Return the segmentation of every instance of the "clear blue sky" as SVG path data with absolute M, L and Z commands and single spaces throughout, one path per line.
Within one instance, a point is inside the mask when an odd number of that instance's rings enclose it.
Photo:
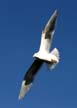
M 77 1 L 75 0 L 37 0 L 39 1 L 33 0 L 1 0 L 0 3 L 0 108 L 77 108 Z M 58 9 L 59 13 L 57 21 L 56 31 L 54 37 L 53 41 L 52 48 L 57 47 L 60 51 L 61 59 L 59 65 L 52 72 L 48 70 L 44 64 L 42 68 L 41 68 L 35 80 L 32 88 L 24 98 L 23 100 L 19 101 L 18 98 L 19 93 L 22 80 L 25 73 L 33 61 L 32 55 L 38 50 L 40 42 L 41 33 L 42 29 L 52 14 L 55 9 Z

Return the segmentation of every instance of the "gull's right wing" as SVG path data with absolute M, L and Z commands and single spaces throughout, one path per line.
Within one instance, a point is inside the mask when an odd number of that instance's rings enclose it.
M 55 25 L 58 14 L 58 11 L 56 9 L 54 12 L 47 23 L 42 32 L 41 42 L 40 49 L 41 50 L 46 50 L 48 53 L 50 50 L 50 48 L 53 37 L 55 30 Z
M 43 30 L 44 33 L 46 33 L 46 37 L 44 38 L 49 38 L 47 34 L 48 32 L 48 34 L 54 31 L 55 27 L 55 23 L 58 15 L 58 11 L 56 9 L 54 12 L 47 23 L 44 29 Z
M 55 29 L 55 25 L 58 13 L 57 10 L 55 10 L 51 17 L 44 28 L 42 32 L 41 41 L 39 51 L 33 55 L 33 57 L 45 60 L 47 60 L 47 56 L 49 54 L 52 41 Z M 49 58 L 48 61 L 51 61 L 49 59 L 51 58 L 48 57 Z

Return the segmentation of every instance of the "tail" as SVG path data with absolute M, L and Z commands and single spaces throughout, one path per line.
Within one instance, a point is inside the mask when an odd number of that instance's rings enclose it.
M 50 69 L 54 69 L 55 67 L 59 62 L 60 56 L 59 52 L 57 48 L 55 48 L 51 51 L 50 55 L 51 53 L 52 58 L 52 62 L 48 63 L 47 62 L 47 67 Z
M 57 48 L 54 48 L 51 52 L 52 55 L 56 56 L 56 57 L 59 61 L 60 57 L 60 56 L 59 52 Z

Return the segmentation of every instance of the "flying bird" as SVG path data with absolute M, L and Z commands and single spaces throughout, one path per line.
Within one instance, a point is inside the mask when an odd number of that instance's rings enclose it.
M 59 62 L 59 58 L 60 58 L 58 49 L 56 48 L 54 48 L 51 52 L 50 49 L 53 37 L 55 30 L 55 25 L 58 14 L 58 12 L 56 9 L 50 18 L 46 25 L 42 31 L 41 40 L 39 51 L 32 56 L 35 58 L 34 61 L 26 73 L 22 82 L 19 96 L 19 99 L 22 99 L 29 90 L 31 87 L 37 73 L 40 68 L 44 62 L 46 63 L 48 68 L 51 69 L 53 69 Z

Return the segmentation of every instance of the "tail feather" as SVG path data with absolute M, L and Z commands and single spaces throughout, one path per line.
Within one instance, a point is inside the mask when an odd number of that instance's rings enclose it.
M 60 59 L 60 55 L 58 49 L 56 48 L 54 48 L 51 52 L 52 55 L 56 56 L 58 60 Z
M 52 69 L 56 68 L 55 67 L 59 62 L 60 56 L 59 52 L 57 48 L 54 48 L 51 52 L 52 57 L 53 61 L 54 62 L 48 63 L 47 62 L 47 67 L 52 70 Z

